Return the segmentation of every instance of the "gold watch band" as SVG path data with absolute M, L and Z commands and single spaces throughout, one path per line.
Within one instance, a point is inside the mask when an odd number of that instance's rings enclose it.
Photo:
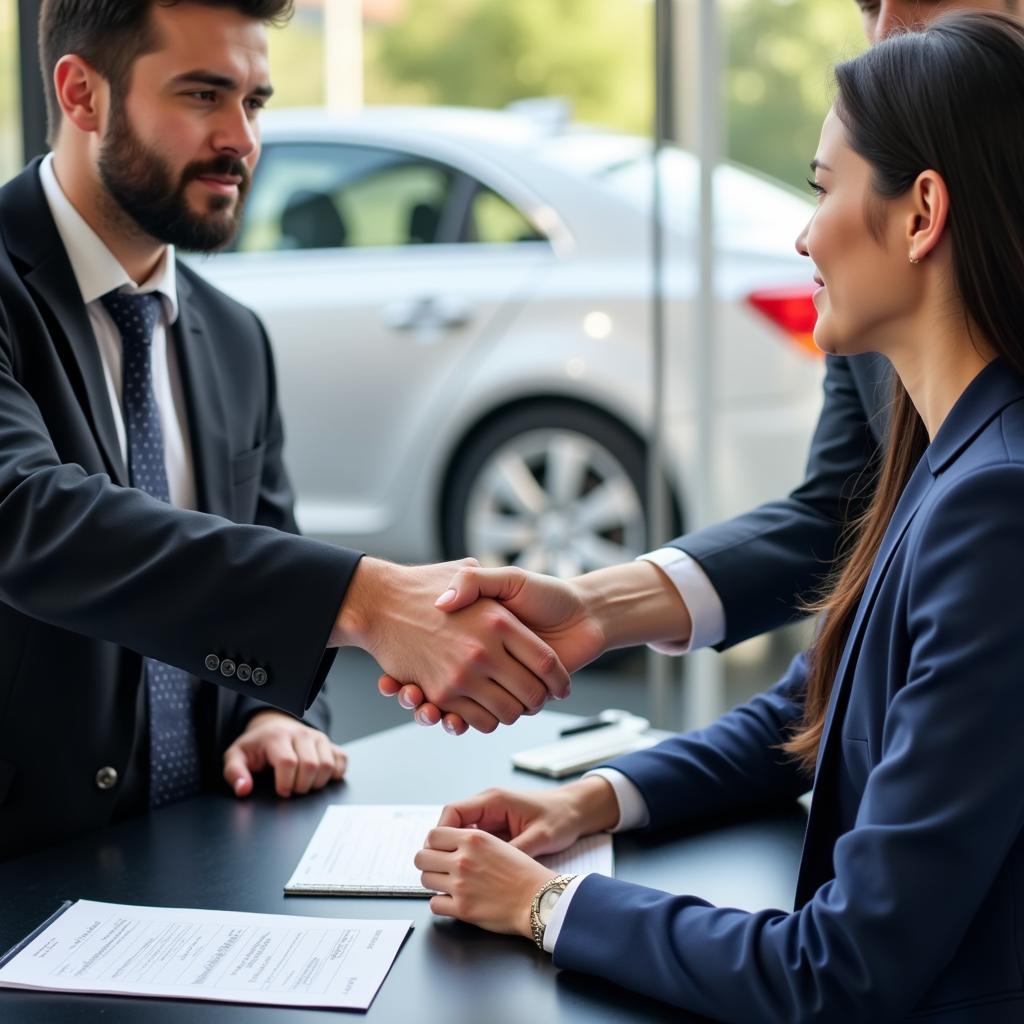
M 541 900 L 546 893 L 553 890 L 564 892 L 568 885 L 578 876 L 564 874 L 555 876 L 544 884 L 533 897 L 531 902 L 530 919 L 533 938 L 539 949 L 544 950 L 543 942 L 546 929 L 546 924 L 540 919 L 540 906 Z

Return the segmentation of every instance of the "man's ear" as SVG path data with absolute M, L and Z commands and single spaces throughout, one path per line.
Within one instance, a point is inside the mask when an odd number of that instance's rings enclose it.
M 908 256 L 918 261 L 926 257 L 942 240 L 946 228 L 949 208 L 949 194 L 945 181 L 937 171 L 925 170 L 920 173 L 910 189 L 911 210 L 907 218 L 906 239 Z
M 100 131 L 110 89 L 105 78 L 87 61 L 74 53 L 61 57 L 54 69 L 54 84 L 57 100 L 61 108 L 63 117 L 80 131 L 87 133 Z

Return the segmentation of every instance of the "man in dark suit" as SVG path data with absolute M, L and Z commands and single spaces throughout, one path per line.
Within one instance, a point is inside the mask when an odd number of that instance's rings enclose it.
M 0 859 L 187 795 L 225 779 L 240 797 L 252 790 L 252 772 L 271 766 L 282 797 L 322 786 L 345 772 L 345 755 L 323 735 L 328 720 L 319 692 L 337 646 L 357 644 L 487 730 L 567 690 L 568 679 L 551 648 L 496 605 L 455 622 L 432 606 L 452 567 L 399 567 L 296 536 L 270 348 L 258 319 L 175 260 L 174 246 L 211 251 L 231 239 L 259 150 L 258 112 L 269 94 L 265 24 L 288 16 L 291 0 L 212 2 L 45 0 L 39 26 L 53 149 L 0 191 Z

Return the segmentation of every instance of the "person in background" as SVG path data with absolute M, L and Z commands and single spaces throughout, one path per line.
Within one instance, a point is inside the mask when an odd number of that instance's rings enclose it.
M 768 1024 L 927 1021 L 1009 1024 L 1024 1017 L 1024 891 L 1019 884 L 1024 865 L 1024 689 L 1021 685 L 1024 471 L 1024 109 L 1024 24 L 1003 13 L 961 13 L 940 18 L 920 32 L 897 34 L 836 69 L 837 94 L 812 165 L 818 206 L 796 245 L 814 264 L 817 344 L 839 361 L 878 352 L 895 370 L 888 432 L 875 495 L 820 606 L 825 615 L 811 650 L 796 657 L 778 685 L 709 726 L 626 757 L 559 789 L 522 794 L 493 791 L 448 806 L 415 860 L 435 913 L 535 940 L 561 967 L 587 972 L 717 1020 Z M 602 876 L 557 876 L 529 856 L 564 849 L 580 836 L 604 830 L 692 825 L 706 816 L 790 802 L 814 786 L 793 911 L 744 912 Z M 571 605 L 577 588 L 560 580 L 530 580 L 552 607 Z M 599 609 L 597 648 L 622 629 L 614 602 Z M 453 603 L 474 598 L 481 569 L 457 576 Z M 512 605 L 517 598 L 508 572 L 497 571 Z

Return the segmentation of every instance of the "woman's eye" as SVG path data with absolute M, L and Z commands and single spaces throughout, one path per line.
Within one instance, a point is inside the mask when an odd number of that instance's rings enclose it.
M 820 196 L 824 194 L 825 190 L 819 183 L 811 179 L 806 179 L 807 184 L 815 195 Z

